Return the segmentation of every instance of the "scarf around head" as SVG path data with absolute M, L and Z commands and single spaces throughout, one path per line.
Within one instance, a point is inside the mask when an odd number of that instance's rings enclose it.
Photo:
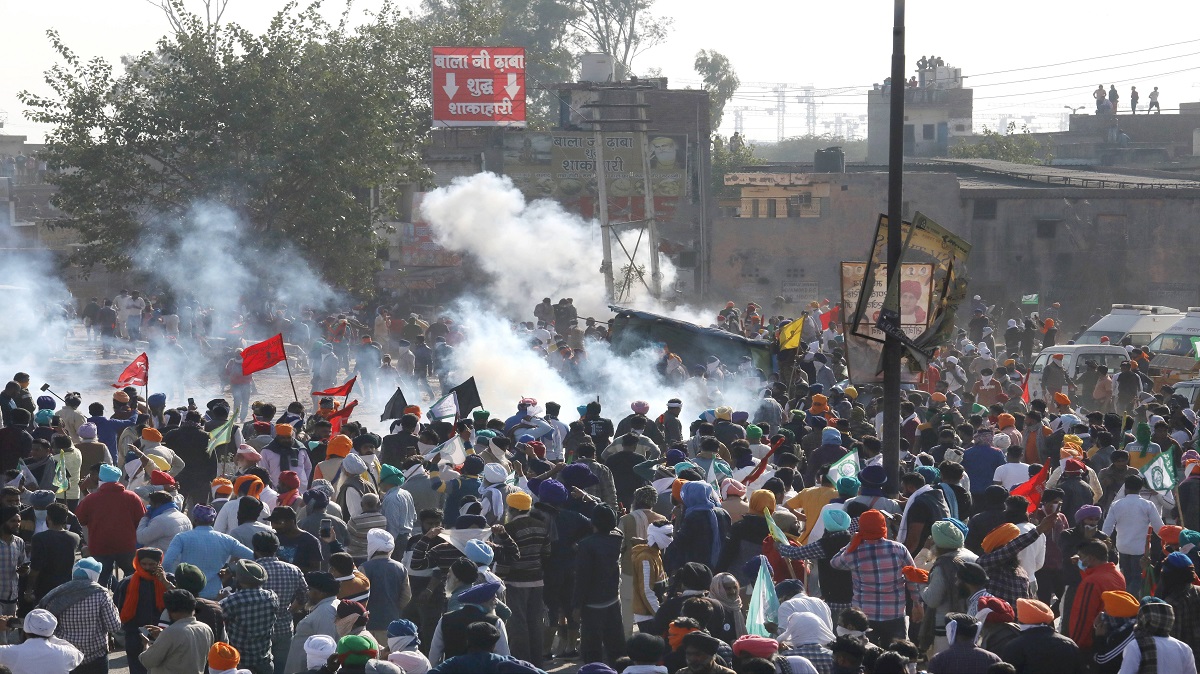
M 1141 653 L 1141 660 L 1138 670 L 1138 674 L 1157 674 L 1157 646 L 1153 637 L 1169 637 L 1175 618 L 1173 608 L 1161 600 L 1142 604 L 1138 613 L 1134 634 Z
M 715 499 L 711 486 L 704 482 L 693 481 L 682 484 L 680 492 L 685 512 L 685 517 L 693 512 L 700 512 L 706 517 L 709 527 L 711 544 L 708 565 L 712 568 L 716 567 L 720 556 L 722 544 L 718 520 L 714 510 L 716 506 Z
M 1135 435 L 1137 444 L 1141 447 L 1141 457 L 1146 457 L 1152 438 L 1152 432 L 1148 423 L 1144 422 L 1139 422 L 1136 428 Z
M 863 541 L 879 540 L 885 537 L 887 532 L 886 517 L 878 510 L 868 510 L 859 517 L 859 529 L 847 547 L 848 552 L 854 552 Z
M 154 590 L 156 611 L 160 613 L 164 610 L 163 596 L 166 588 L 162 581 L 143 570 L 139 559 L 135 557 L 133 561 L 134 573 L 126 589 L 125 599 L 120 610 L 120 619 L 122 623 L 127 624 L 133 621 L 136 616 L 140 595 L 141 580 L 153 583 Z
M 673 622 L 669 627 L 668 632 L 668 642 L 672 651 L 678 651 L 682 646 L 684 637 L 689 633 L 699 631 L 697 628 L 684 625 L 680 626 Z

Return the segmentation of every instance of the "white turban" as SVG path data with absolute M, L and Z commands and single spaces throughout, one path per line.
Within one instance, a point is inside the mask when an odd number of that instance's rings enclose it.
M 993 437 L 992 445 L 996 448 L 1002 450 L 1008 449 L 1011 445 L 1011 437 L 1000 432 Z
M 349 453 L 343 460 L 341 464 L 342 469 L 351 475 L 361 475 L 367 471 L 367 466 L 363 459 L 358 455 L 354 453 Z
M 307 660 L 307 667 L 310 669 L 320 668 L 327 664 L 330 657 L 336 653 L 337 649 L 337 645 L 333 638 L 326 635 L 321 634 L 308 637 L 303 645 Z
M 484 482 L 490 484 L 500 484 L 504 483 L 508 476 L 507 472 L 501 464 L 495 463 L 490 463 L 484 466 L 482 477 Z
M 57 620 L 55 616 L 47 610 L 41 609 L 34 609 L 24 618 L 23 629 L 25 632 L 45 637 L 49 637 L 53 636 L 57 626 Z
M 647 528 L 647 540 L 650 545 L 657 547 L 661 550 L 665 549 L 671 544 L 673 533 L 673 526 L 669 524 L 659 526 L 653 524 Z
M 384 529 L 377 528 L 367 531 L 367 558 L 371 560 L 377 553 L 384 552 L 390 554 L 395 548 L 395 541 L 393 535 Z

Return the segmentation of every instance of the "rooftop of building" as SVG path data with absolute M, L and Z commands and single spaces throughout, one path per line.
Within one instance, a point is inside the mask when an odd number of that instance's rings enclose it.
M 1165 190 L 1200 189 L 1200 179 L 1177 177 L 1166 171 L 1109 167 L 1102 168 L 1034 165 L 987 159 L 963 159 L 922 158 L 905 161 L 904 168 L 906 174 L 923 173 L 954 173 L 963 187 L 990 188 L 1061 188 L 1108 189 L 1160 189 Z M 813 162 L 750 165 L 740 168 L 739 173 L 813 173 Z M 888 168 L 885 164 L 846 163 L 846 173 L 886 173 Z

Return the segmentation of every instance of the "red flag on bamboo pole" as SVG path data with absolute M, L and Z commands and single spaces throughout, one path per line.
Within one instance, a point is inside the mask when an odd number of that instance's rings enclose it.
M 242 369 L 243 375 L 248 375 L 271 367 L 286 360 L 283 337 L 280 333 L 271 338 L 244 348 L 241 355 L 242 359 Z
M 147 353 L 143 352 L 130 365 L 126 367 L 118 377 L 117 382 L 111 385 L 115 388 L 122 389 L 131 386 L 146 386 L 148 381 L 148 371 L 149 365 Z

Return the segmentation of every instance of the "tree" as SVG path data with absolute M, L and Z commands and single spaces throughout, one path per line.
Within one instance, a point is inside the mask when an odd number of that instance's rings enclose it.
M 949 156 L 957 158 L 974 158 L 993 159 L 1024 164 L 1040 164 L 1049 159 L 1047 144 L 1035 138 L 1026 125 L 1022 125 L 1020 134 L 1015 133 L 1016 127 L 1015 122 L 1010 122 L 1004 135 L 985 127 L 982 135 L 982 139 L 975 143 L 960 142 L 949 149 Z
M 63 61 L 45 74 L 53 94 L 20 93 L 34 121 L 51 125 L 45 152 L 58 189 L 54 204 L 65 214 L 55 224 L 75 230 L 82 245 L 72 261 L 86 268 L 99 264 L 120 272 L 131 268 L 131 252 L 150 242 L 185 231 L 195 204 L 220 204 L 237 215 L 240 240 L 264 250 L 291 249 L 312 263 L 328 282 L 353 290 L 370 287 L 381 225 L 394 210 L 400 183 L 420 182 L 426 175 L 420 149 L 431 127 L 429 48 L 453 37 L 454 25 L 432 31 L 387 2 L 359 28 L 331 27 L 319 17 L 317 3 L 299 12 L 292 3 L 277 14 L 264 34 L 256 36 L 234 24 L 211 24 L 196 15 L 180 13 L 179 30 L 159 40 L 156 50 L 133 57 L 122 75 L 103 59 L 83 60 L 52 31 L 48 37 Z M 361 198 L 371 187 L 379 187 L 378 200 Z
M 623 79 L 633 71 L 632 65 L 635 57 L 665 40 L 672 27 L 673 20 L 667 17 L 656 17 L 649 12 L 655 0 L 572 0 L 580 15 L 572 24 L 577 43 L 582 49 L 610 54 L 616 59 L 619 78 Z
M 710 160 L 711 172 L 710 193 L 716 195 L 718 199 L 737 199 L 740 195 L 740 188 L 736 186 L 725 186 L 724 181 L 725 174 L 736 172 L 746 166 L 762 163 L 762 159 L 755 156 L 755 147 L 741 143 L 731 143 L 730 140 L 714 134 L 712 151 Z
M 463 36 L 471 39 L 471 45 L 517 46 L 526 48 L 527 118 L 531 128 L 548 129 L 558 123 L 558 101 L 552 85 L 570 80 L 575 57 L 569 49 L 567 28 L 579 13 L 570 0 L 422 0 L 422 21 L 434 26 L 450 22 L 461 24 Z
M 715 50 L 700 50 L 695 57 L 694 68 L 704 81 L 704 89 L 710 94 L 710 128 L 715 129 L 720 127 L 725 106 L 740 86 L 740 81 L 729 59 Z
M 756 155 L 767 162 L 813 162 L 815 151 L 832 147 L 842 147 L 846 161 L 865 161 L 867 154 L 867 144 L 865 140 L 857 139 L 848 139 L 842 136 L 830 134 L 820 134 L 818 135 L 806 135 L 786 138 L 781 142 L 761 143 L 756 148 Z

